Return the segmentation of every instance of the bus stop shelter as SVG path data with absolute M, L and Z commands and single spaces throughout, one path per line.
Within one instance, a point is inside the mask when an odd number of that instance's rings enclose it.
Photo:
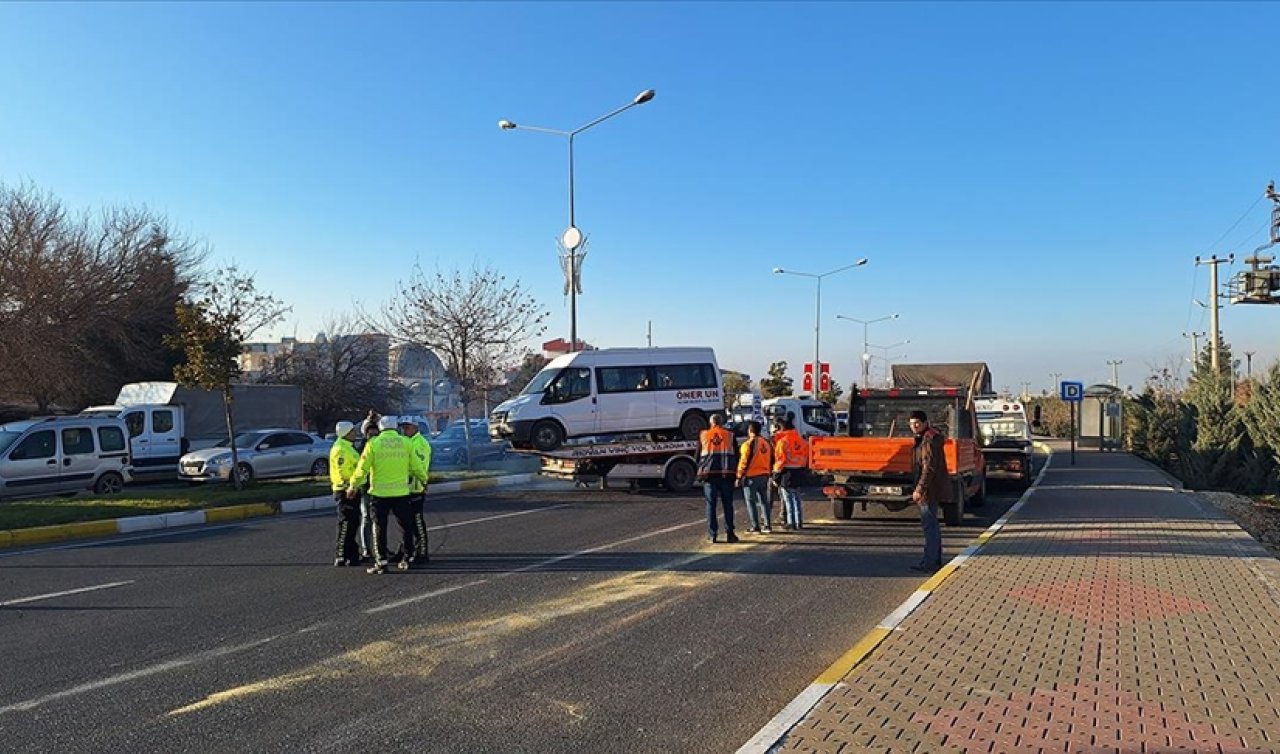
M 1103 450 L 1119 450 L 1123 447 L 1124 427 L 1124 392 L 1117 387 L 1106 384 L 1095 384 L 1085 388 L 1080 407 L 1079 442 L 1081 447 L 1091 447 Z

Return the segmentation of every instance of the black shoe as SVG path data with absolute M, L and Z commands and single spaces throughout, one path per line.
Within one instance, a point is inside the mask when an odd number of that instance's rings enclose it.
M 729 533 L 726 538 L 726 542 L 731 543 L 735 543 L 739 542 L 739 538 L 733 533 Z
M 933 566 L 921 564 L 917 564 L 910 566 L 910 569 L 917 572 L 932 574 L 937 572 L 941 566 Z
M 344 567 L 350 565 L 350 562 L 346 559 L 342 558 L 338 558 L 333 563 L 334 567 Z

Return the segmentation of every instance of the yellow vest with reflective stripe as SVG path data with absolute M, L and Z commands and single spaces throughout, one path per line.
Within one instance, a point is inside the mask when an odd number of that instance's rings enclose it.
M 407 438 L 412 451 L 421 462 L 424 470 L 423 480 L 411 479 L 410 484 L 410 494 L 417 494 L 423 492 L 429 477 L 429 471 L 431 456 L 431 446 L 420 430 L 413 437 Z
M 358 488 L 368 482 L 368 494 L 377 497 L 404 497 L 410 494 L 410 478 L 426 483 L 426 472 L 421 460 L 412 450 L 408 439 L 392 431 L 385 431 L 370 440 L 363 453 L 349 484 L 349 488 Z
M 329 472 L 332 490 L 337 491 L 345 489 L 350 479 L 354 473 L 359 460 L 359 455 L 350 441 L 340 437 L 334 443 L 329 454 Z

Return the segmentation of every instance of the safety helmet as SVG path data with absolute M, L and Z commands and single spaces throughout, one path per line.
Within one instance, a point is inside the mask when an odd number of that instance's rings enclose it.
M 354 431 L 355 427 L 354 423 L 347 421 L 340 421 L 336 423 L 335 432 L 338 437 L 343 438 Z
M 379 419 L 378 424 L 379 429 L 384 430 L 394 430 L 397 426 L 397 419 L 393 416 L 384 416 Z

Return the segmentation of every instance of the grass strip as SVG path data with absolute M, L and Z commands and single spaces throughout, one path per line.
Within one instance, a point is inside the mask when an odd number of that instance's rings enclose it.
M 0 530 L 8 530 L 192 510 L 200 510 L 255 503 L 272 504 L 287 500 L 330 495 L 330 489 L 328 481 L 309 480 L 256 482 L 238 492 L 226 484 L 204 484 L 175 488 L 141 485 L 129 486 L 117 496 L 96 496 L 84 492 L 72 497 L 58 497 L 0 502 Z M 432 472 L 431 483 L 438 483 L 499 476 L 506 472 L 489 470 Z

